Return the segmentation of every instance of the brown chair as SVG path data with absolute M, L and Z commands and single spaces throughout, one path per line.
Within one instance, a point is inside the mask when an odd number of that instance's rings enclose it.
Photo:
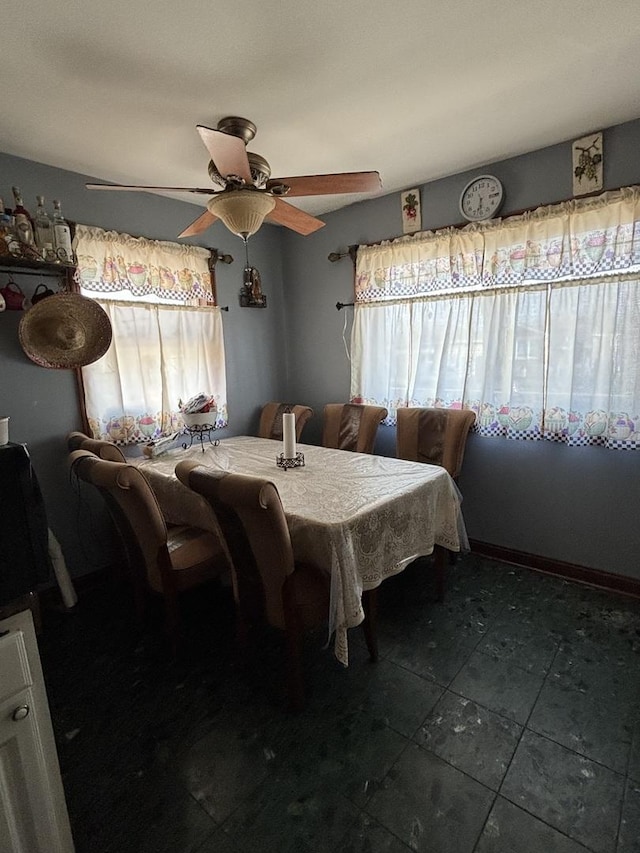
M 163 596 L 166 628 L 174 656 L 180 641 L 180 620 L 177 599 L 178 593 L 219 577 L 222 572 L 229 569 L 229 563 L 220 541 L 215 534 L 188 526 L 173 527 L 169 533 L 156 498 L 144 474 L 132 465 L 100 459 L 88 450 L 78 450 L 71 453 L 69 458 L 72 471 L 81 479 L 95 486 L 106 498 L 117 528 L 125 538 L 126 549 L 132 563 L 134 588 L 139 617 L 144 613 L 145 593 L 148 589 Z
M 261 414 L 258 432 L 258 437 L 273 439 L 282 441 L 283 437 L 282 416 L 285 412 L 290 412 L 294 414 L 295 418 L 296 432 L 296 441 L 300 441 L 301 434 L 304 427 L 313 414 L 313 409 L 307 406 L 299 405 L 293 405 L 271 402 L 264 405 Z
M 263 609 L 269 624 L 285 631 L 287 646 L 287 679 L 289 703 L 295 711 L 304 705 L 304 688 L 301 653 L 302 630 L 317 627 L 328 619 L 330 600 L 330 575 L 312 564 L 295 561 L 288 527 L 278 491 L 271 481 L 239 474 L 231 474 L 204 467 L 194 460 L 185 460 L 176 466 L 176 476 L 184 484 L 207 499 L 215 512 L 227 543 L 234 568 L 234 587 L 238 595 L 239 619 L 244 619 L 247 609 L 243 600 L 244 593 L 253 585 L 252 578 L 259 577 Z M 378 659 L 375 626 L 377 589 L 362 594 L 366 617 L 363 626 L 371 660 Z
M 372 454 L 373 452 L 378 426 L 388 413 L 387 409 L 379 406 L 351 404 L 337 404 L 331 403 L 324 406 L 324 414 L 322 440 L 322 446 L 332 448 Z
M 69 452 L 81 449 L 87 450 L 93 453 L 101 459 L 117 462 L 126 462 L 126 458 L 122 452 L 114 443 L 103 440 L 94 439 L 77 430 L 68 434 L 66 439 Z
M 457 479 L 461 470 L 468 434 L 476 419 L 474 411 L 437 408 L 406 407 L 397 409 L 396 454 L 398 458 L 444 467 L 453 479 Z M 437 596 L 441 602 L 444 598 L 446 573 L 446 561 L 443 548 L 437 547 L 435 560 Z M 455 553 L 450 553 L 449 561 L 454 563 L 456 559 Z
M 442 466 L 455 479 L 460 475 L 468 434 L 476 418 L 474 411 L 437 408 L 398 408 L 397 413 L 396 451 L 398 458 Z

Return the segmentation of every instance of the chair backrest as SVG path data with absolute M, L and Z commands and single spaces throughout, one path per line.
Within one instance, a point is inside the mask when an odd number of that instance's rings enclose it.
M 332 404 L 325 405 L 324 412 L 322 443 L 324 447 L 339 449 L 372 454 L 376 436 L 379 425 L 388 413 L 386 408 L 377 406 L 352 404 Z
M 402 459 L 443 466 L 454 479 L 458 477 L 462 466 L 467 437 L 476 417 L 474 411 L 434 408 L 397 408 L 397 456 Z
M 94 454 L 100 458 L 112 461 L 121 462 L 126 462 L 126 458 L 120 449 L 113 443 L 106 441 L 92 438 L 80 431 L 72 431 L 66 437 L 66 441 L 69 452 L 82 449 L 87 450 Z
M 283 440 L 282 415 L 286 412 L 290 412 L 294 414 L 295 418 L 296 432 L 296 440 L 299 441 L 303 428 L 313 414 L 313 409 L 307 406 L 299 405 L 292 405 L 275 402 L 271 402 L 264 405 L 261 414 L 258 433 L 259 437 L 279 440 Z
M 120 449 L 113 443 L 103 440 L 90 438 L 86 438 L 81 444 L 79 449 L 86 450 L 93 453 L 101 459 L 121 463 L 126 463 L 126 458 Z
M 94 485 L 105 497 L 118 529 L 125 538 L 128 554 L 137 553 L 143 564 L 135 568 L 143 568 L 146 579 L 155 590 L 162 589 L 160 561 L 162 549 L 167 546 L 167 528 L 155 495 L 142 472 L 132 465 L 100 459 L 88 450 L 76 450 L 70 454 L 69 463 L 73 472 L 81 479 Z
M 208 503 L 213 511 L 219 526 L 221 536 L 226 546 L 231 565 L 234 597 L 243 614 L 254 621 L 260 618 L 264 611 L 264 596 L 262 583 L 253 553 L 242 522 L 233 508 L 222 501 L 219 495 L 220 480 L 224 473 L 202 468 L 200 461 L 186 459 L 178 463 L 175 469 L 176 478 L 187 488 L 201 495 Z M 194 469 L 206 472 L 206 476 L 200 476 Z
M 69 452 L 81 449 L 82 443 L 87 440 L 90 440 L 90 437 L 80 431 L 73 431 L 67 434 L 66 439 L 67 447 Z
M 176 475 L 180 481 L 207 499 L 218 517 L 236 572 L 241 575 L 243 566 L 249 560 L 256 567 L 261 579 L 267 620 L 276 627 L 285 628 L 282 589 L 286 577 L 294 571 L 294 559 L 288 527 L 277 488 L 270 480 L 239 474 L 232 474 L 207 468 L 192 461 L 186 460 L 176 465 Z M 247 543 L 250 550 L 250 557 L 247 552 Z

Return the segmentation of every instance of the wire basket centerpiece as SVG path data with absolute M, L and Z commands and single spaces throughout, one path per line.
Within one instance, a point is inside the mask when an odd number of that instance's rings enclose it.
M 211 433 L 217 429 L 217 405 L 213 396 L 201 392 L 185 402 L 179 400 L 179 408 L 184 425 L 183 434 L 189 436 L 189 440 L 182 443 L 183 450 L 192 446 L 194 438 L 200 442 L 203 453 L 204 451 L 204 441 L 208 440 L 211 446 L 218 446 L 219 440 L 212 440 Z

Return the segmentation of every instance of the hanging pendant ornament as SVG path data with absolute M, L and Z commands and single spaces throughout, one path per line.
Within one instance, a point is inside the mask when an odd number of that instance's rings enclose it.
M 248 238 L 243 237 L 245 248 L 245 267 L 243 273 L 243 286 L 240 292 L 240 303 L 241 307 L 256 307 L 265 308 L 267 304 L 266 295 L 262 292 L 260 272 L 249 263 L 248 250 Z

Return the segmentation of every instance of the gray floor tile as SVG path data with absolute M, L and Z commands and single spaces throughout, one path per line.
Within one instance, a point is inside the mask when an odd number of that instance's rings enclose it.
M 620 826 L 617 853 L 640 853 L 640 785 L 633 782 L 629 782 L 625 794 L 625 798 Z
M 526 672 L 510 663 L 495 659 L 479 652 L 475 652 L 451 684 L 451 690 L 521 724 L 525 723 L 534 704 L 543 682 L 542 677 Z
M 502 795 L 532 814 L 598 853 L 614 853 L 623 793 L 623 777 L 587 759 L 532 732 L 526 731 L 522 738 L 501 789 Z
M 550 672 L 550 679 L 583 692 L 591 692 L 595 694 L 615 696 L 620 702 L 637 703 L 640 698 L 640 655 L 634 637 L 625 633 L 621 634 L 607 630 L 588 631 L 581 629 L 572 634 L 570 638 L 561 644 Z
M 245 799 L 224 824 L 224 829 L 247 853 L 264 853 L 274 851 L 281 853 L 335 853 L 341 840 L 358 819 L 359 812 L 351 803 L 332 788 L 321 785 L 312 773 L 303 777 L 284 770 L 269 779 L 252 792 L 251 797 Z
M 411 848 L 402 843 L 399 839 L 369 816 L 362 813 L 343 839 L 337 849 L 342 853 L 410 853 Z
M 105 792 L 80 823 L 71 809 L 72 832 L 78 853 L 172 853 L 178 850 L 185 853 L 194 853 L 215 828 L 215 824 L 206 813 L 173 778 L 162 769 L 156 769 L 146 772 L 142 772 L 135 778 L 116 779 L 110 790 Z M 91 786 L 90 773 L 85 782 L 87 787 Z
M 409 747 L 385 779 L 383 787 L 374 794 L 366 810 L 414 851 L 433 853 L 471 853 L 490 809 L 494 796 L 493 792 L 415 744 Z
M 391 767 L 410 742 L 403 736 L 385 725 L 378 719 L 358 710 L 345 710 L 341 715 L 320 715 L 299 721 L 297 726 L 286 726 L 278 745 L 274 746 L 276 764 L 281 763 L 304 779 L 307 774 L 312 774 L 317 783 L 345 795 L 359 806 L 363 806 L 380 784 Z
M 200 803 L 217 823 L 222 823 L 255 789 L 270 773 L 271 754 L 265 751 L 265 741 L 261 731 L 256 727 L 243 725 L 243 721 L 224 718 L 204 737 L 182 754 L 175 758 L 169 765 L 195 800 Z
M 393 646 L 386 655 L 389 660 L 424 678 L 431 680 L 444 687 L 448 686 L 471 655 L 477 644 L 478 637 L 469 638 L 445 631 L 435 632 L 428 628 L 422 631 L 416 631 Z
M 216 829 L 195 853 L 245 853 L 245 849 L 238 846 L 235 841 L 231 839 L 223 829 Z
M 535 674 L 543 676 L 547 673 L 559 645 L 559 637 L 554 631 L 542 629 L 538 621 L 530 615 L 507 609 L 492 624 L 487 634 L 477 649 L 497 659 L 506 661 Z
M 592 853 L 637 853 L 640 771 L 640 603 L 468 554 L 449 567 L 445 603 L 436 603 L 433 571 L 419 565 L 382 584 L 380 613 L 381 661 L 370 664 L 359 629 L 351 632 L 349 669 L 338 666 L 321 631 L 305 640 L 304 655 L 309 704 L 300 715 L 285 713 L 284 652 L 281 632 L 253 629 L 251 648 L 242 655 L 233 642 L 233 597 L 215 590 L 182 599 L 186 653 L 177 663 L 168 663 L 162 641 L 163 609 L 151 602 L 147 627 L 138 634 L 130 592 L 106 585 L 82 596 L 73 613 L 47 612 L 40 648 L 68 807 L 78 853 L 263 853 L 335 851 L 341 853 L 471 852 L 479 838 L 478 853 L 578 853 L 580 842 Z M 495 790 L 522 720 L 536 695 L 540 696 L 530 725 L 587 754 L 583 757 L 529 730 L 524 732 L 496 799 Z M 627 736 L 624 707 L 638 726 L 628 756 L 628 783 L 601 763 L 621 768 Z M 560 642 L 541 694 L 536 690 L 558 638 Z M 613 850 L 621 811 L 619 849 Z
M 501 797 L 498 797 L 493 807 L 474 853 L 587 853 L 587 848 L 569 838 Z
M 438 703 L 420 728 L 415 738 L 418 743 L 493 790 L 497 790 L 501 784 L 522 732 L 522 727 L 515 723 L 490 711 L 470 700 L 447 692 Z
M 443 693 L 443 688 L 388 660 L 371 663 L 364 651 L 361 656 L 350 662 L 349 667 L 327 667 L 324 660 L 324 673 L 314 671 L 310 693 L 309 704 L 317 713 L 332 714 L 353 710 L 363 712 L 408 737 L 412 736 Z
M 585 692 L 565 688 L 558 683 L 548 682 L 543 688 L 528 722 L 528 728 L 557 742 L 622 774 L 626 772 L 633 731 L 632 712 L 627 706 L 608 694 L 598 695 L 591 691 Z

